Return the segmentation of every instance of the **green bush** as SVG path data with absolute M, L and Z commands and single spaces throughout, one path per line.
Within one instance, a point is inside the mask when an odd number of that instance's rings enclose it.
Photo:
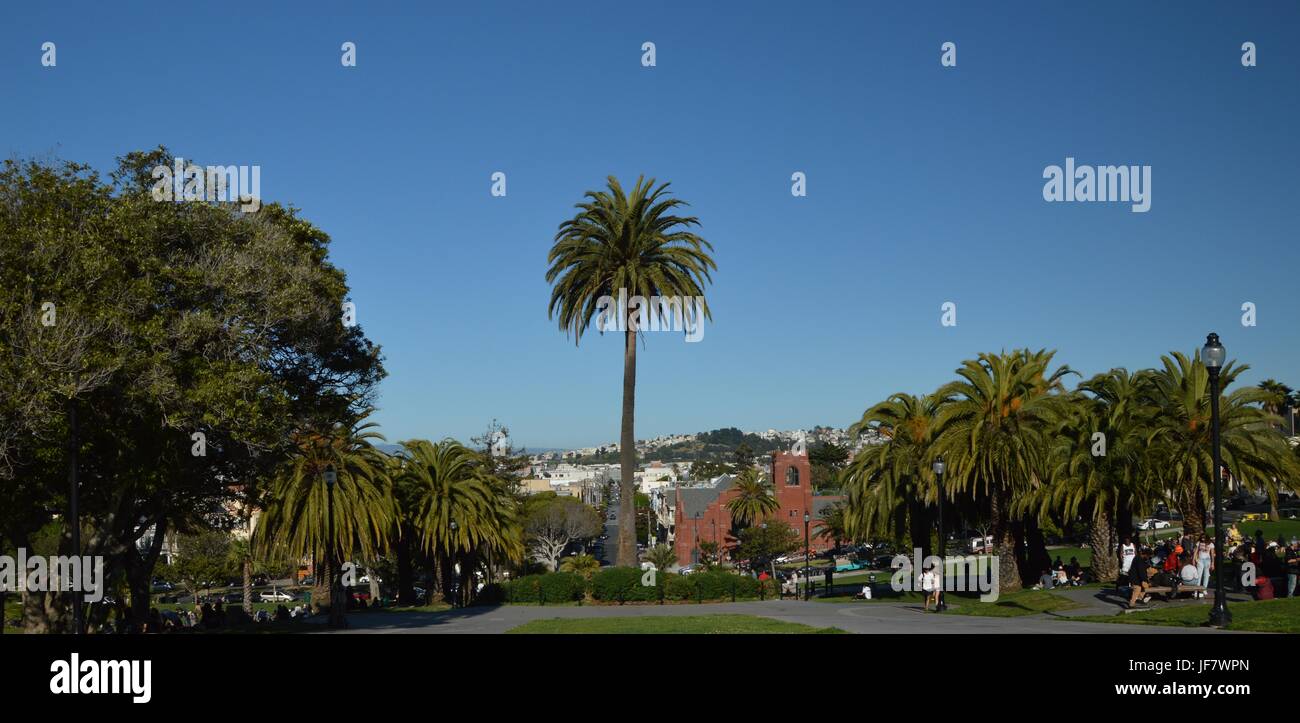
M 706 601 L 731 600 L 734 592 L 735 600 L 759 598 L 759 581 L 752 577 L 719 570 L 695 573 L 688 576 L 674 576 L 666 582 L 666 595 L 669 599 L 689 601 L 701 600 Z M 766 596 L 770 597 L 774 595 L 776 588 L 769 581 Z
M 590 588 L 594 599 L 603 602 L 619 602 L 637 600 L 637 588 L 641 588 L 641 581 L 642 571 L 633 567 L 607 567 L 594 573 L 590 581 Z
M 581 600 L 585 592 L 585 581 L 579 574 L 562 572 L 548 573 L 524 576 L 508 582 L 503 585 L 506 602 L 515 603 L 531 603 L 544 602 L 548 604 Z

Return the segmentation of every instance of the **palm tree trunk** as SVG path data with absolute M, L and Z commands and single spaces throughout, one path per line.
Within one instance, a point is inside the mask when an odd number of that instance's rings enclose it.
M 1030 515 L 1025 518 L 1024 525 L 1027 553 L 1027 566 L 1022 569 L 1022 581 L 1033 581 L 1040 575 L 1042 570 L 1051 566 L 1052 560 L 1045 543 L 1045 538 L 1036 516 Z
M 398 584 L 398 600 L 400 605 L 409 606 L 415 604 L 414 583 L 414 574 L 411 556 L 409 530 L 403 526 L 400 538 L 395 542 L 397 564 Z
M 635 518 L 635 454 L 634 423 L 636 367 L 636 332 L 630 329 L 625 332 L 625 344 L 622 413 L 620 440 L 620 488 L 617 564 L 621 566 L 635 566 L 637 562 L 635 540 L 636 531 Z
M 253 614 L 252 593 L 252 562 L 251 557 L 245 557 L 243 561 L 242 602 L 242 606 L 245 613 L 251 616 Z
M 909 503 L 910 513 L 909 518 L 909 536 L 914 549 L 920 549 L 922 560 L 932 553 L 931 536 L 933 531 L 929 512 L 927 507 L 922 503 L 914 501 Z
M 1089 544 L 1092 550 L 1091 574 L 1093 581 L 1104 581 L 1108 582 L 1117 579 L 1119 571 L 1118 558 L 1116 551 L 1117 540 L 1114 527 L 1110 519 L 1109 512 L 1104 511 L 1099 515 L 1092 516 L 1089 528 Z
M 1185 496 L 1186 502 L 1183 506 L 1183 533 L 1197 537 L 1205 532 L 1205 505 L 1199 489 L 1199 485 L 1193 484 L 1189 492 Z
M 1022 588 L 1017 562 L 1016 543 L 1004 509 L 1007 502 L 1004 491 L 999 488 L 994 490 L 991 496 L 991 512 L 990 517 L 995 553 L 998 559 L 998 592 L 1012 592 Z

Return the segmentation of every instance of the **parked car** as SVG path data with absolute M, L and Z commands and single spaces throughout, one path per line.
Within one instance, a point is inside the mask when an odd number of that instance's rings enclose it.
M 297 599 L 291 594 L 285 591 L 273 590 L 271 591 L 264 591 L 260 593 L 259 598 L 260 602 L 288 602 Z
M 1149 518 L 1139 523 L 1137 527 L 1140 530 L 1155 530 L 1168 528 L 1171 526 L 1170 522 L 1154 518 Z
M 986 535 L 982 537 L 977 536 L 969 539 L 968 544 L 969 550 L 973 553 L 985 553 L 992 552 L 993 548 L 993 539 L 991 535 Z

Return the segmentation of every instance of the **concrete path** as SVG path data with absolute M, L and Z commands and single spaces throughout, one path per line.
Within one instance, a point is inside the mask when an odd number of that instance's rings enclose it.
M 826 603 L 795 601 L 752 601 L 735 603 L 620 606 L 562 606 L 558 607 L 516 606 L 478 607 L 434 613 L 398 612 L 374 612 L 349 615 L 350 629 L 335 632 L 341 634 L 381 634 L 502 633 L 532 620 L 558 618 L 700 615 L 731 613 L 755 615 L 818 627 L 835 627 L 854 633 L 889 633 L 1012 634 L 1035 633 L 1086 634 L 1223 634 L 1207 628 L 1185 628 L 1073 622 L 1042 615 L 1006 618 L 924 613 L 918 605 L 895 603 Z

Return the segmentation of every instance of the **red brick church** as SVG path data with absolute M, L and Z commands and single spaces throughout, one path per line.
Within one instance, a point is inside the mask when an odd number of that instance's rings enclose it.
M 699 561 L 698 542 L 717 542 L 722 550 L 736 543 L 732 535 L 731 515 L 727 503 L 737 496 L 731 475 L 723 475 L 714 484 L 697 487 L 677 487 L 675 513 L 675 548 L 678 564 L 683 566 Z M 767 519 L 768 525 L 780 519 L 789 525 L 803 538 L 803 517 L 806 511 L 811 515 L 810 529 L 811 545 L 814 554 L 832 547 L 834 542 L 821 534 L 820 511 L 842 498 L 838 496 L 817 496 L 813 494 L 809 459 L 806 454 L 798 455 L 788 452 L 773 452 L 767 479 L 774 484 L 774 495 L 780 507 Z

